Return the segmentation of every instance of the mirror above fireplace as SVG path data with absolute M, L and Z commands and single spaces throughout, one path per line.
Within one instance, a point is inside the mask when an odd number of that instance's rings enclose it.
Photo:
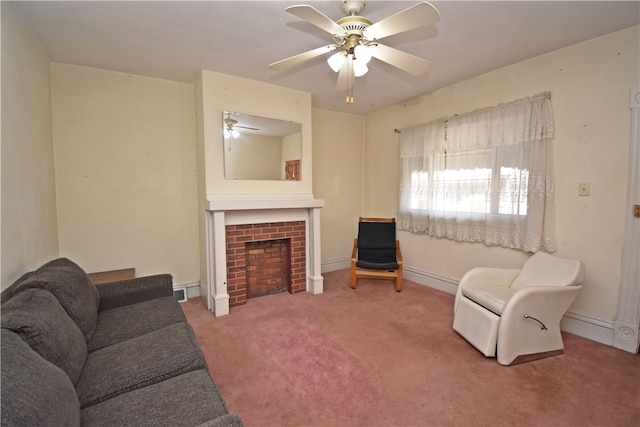
M 301 149 L 302 127 L 300 123 L 255 116 L 232 112 L 224 111 L 222 117 L 224 149 L 224 175 L 226 180 L 300 180 L 302 171 L 301 158 Z

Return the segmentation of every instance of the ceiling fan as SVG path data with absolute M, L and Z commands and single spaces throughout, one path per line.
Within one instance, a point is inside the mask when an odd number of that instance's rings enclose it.
M 379 43 L 383 38 L 439 22 L 440 14 L 429 2 L 421 2 L 375 23 L 358 14 L 365 8 L 365 0 L 341 0 L 341 9 L 348 15 L 335 22 L 312 6 L 306 5 L 289 6 L 286 11 L 331 34 L 334 43 L 324 46 L 272 63 L 268 66 L 275 70 L 287 69 L 327 53 L 333 53 L 327 61 L 332 70 L 338 73 L 337 90 L 347 90 L 346 103 L 353 103 L 353 84 L 355 78 L 367 73 L 369 60 L 374 57 L 404 71 L 416 76 L 422 75 L 429 70 L 431 63 L 424 59 Z
M 257 130 L 261 129 L 246 126 L 238 125 L 238 121 L 230 117 L 230 112 L 226 115 L 228 116 L 223 119 L 224 125 L 224 137 L 228 139 L 231 135 L 234 138 L 238 138 L 240 134 L 239 133 L 238 129 Z

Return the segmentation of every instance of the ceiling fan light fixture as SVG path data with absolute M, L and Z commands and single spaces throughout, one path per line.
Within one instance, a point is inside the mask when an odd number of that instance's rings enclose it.
M 426 1 L 421 1 L 415 5 L 389 16 L 375 23 L 360 14 L 365 6 L 365 0 L 341 0 L 343 12 L 348 15 L 335 21 L 309 5 L 297 5 L 286 7 L 286 11 L 331 35 L 334 43 L 304 52 L 271 64 L 271 68 L 277 70 L 291 67 L 325 54 L 332 53 L 327 61 L 332 70 L 338 73 L 337 91 L 347 90 L 346 102 L 350 104 L 354 103 L 353 90 L 355 78 L 365 75 L 368 71 L 368 64 L 372 56 L 383 62 L 416 76 L 427 72 L 431 63 L 424 59 L 379 43 L 381 39 L 430 25 L 439 21 L 440 15 L 436 8 Z
M 335 72 L 339 72 L 339 71 L 342 67 L 345 61 L 346 57 L 345 52 L 341 50 L 337 52 L 330 56 L 327 60 L 327 62 L 331 69 Z
M 368 68 L 366 62 L 363 61 L 358 58 L 353 60 L 353 69 L 354 77 L 360 77 L 364 75 L 368 72 Z
M 371 51 L 370 50 L 368 46 L 361 44 L 358 45 L 354 47 L 354 54 L 355 58 L 359 61 L 361 61 L 365 64 L 369 63 L 372 57 Z

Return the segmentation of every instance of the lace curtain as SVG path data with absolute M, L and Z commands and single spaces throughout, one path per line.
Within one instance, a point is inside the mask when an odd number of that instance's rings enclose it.
M 532 252 L 542 251 L 552 252 L 556 251 L 554 218 L 551 140 L 554 132 L 550 96 L 546 93 L 537 96 L 447 119 L 403 129 L 400 137 L 399 200 L 398 225 L 400 229 L 415 233 L 469 242 L 479 242 Z

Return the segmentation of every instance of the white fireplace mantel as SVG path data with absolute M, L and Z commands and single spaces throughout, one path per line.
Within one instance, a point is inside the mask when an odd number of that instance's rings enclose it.
M 312 209 L 324 207 L 324 200 L 310 197 L 299 197 L 277 198 L 271 197 L 267 198 L 263 196 L 256 196 L 254 197 L 245 197 L 241 198 L 237 197 L 212 198 L 208 198 L 209 211 L 226 211 L 249 210 L 278 209 Z
M 324 205 L 324 200 L 316 199 L 311 196 L 283 196 L 247 195 L 245 196 L 208 196 L 208 208 L 206 218 L 206 251 L 207 276 L 206 290 L 207 306 L 217 317 L 229 314 L 229 295 L 227 289 L 226 242 L 226 225 L 251 224 L 290 221 L 306 221 L 306 291 L 315 294 L 323 293 L 323 279 L 321 275 L 320 216 L 320 210 Z

